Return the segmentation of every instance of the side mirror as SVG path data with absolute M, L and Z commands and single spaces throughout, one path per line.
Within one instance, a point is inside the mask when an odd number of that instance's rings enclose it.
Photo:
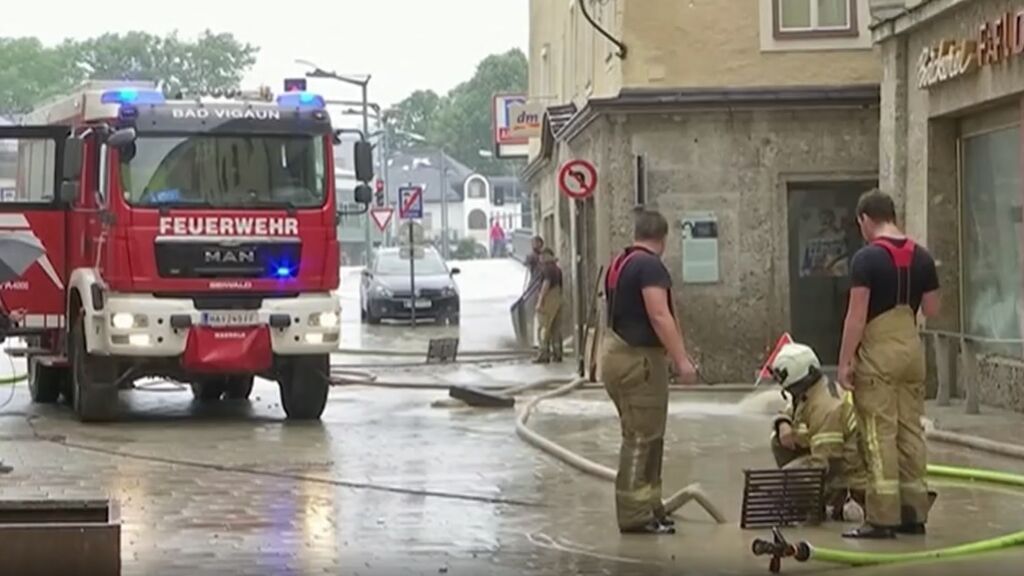
M 354 144 L 355 179 L 360 182 L 370 182 L 374 177 L 372 144 L 364 141 L 359 141 Z
M 83 165 L 83 140 L 72 136 L 66 139 L 63 151 L 63 162 L 62 173 L 64 181 L 76 181 L 80 179 Z
M 133 143 L 137 137 L 137 133 L 134 127 L 129 127 L 116 130 L 107 139 L 107 145 L 118 149 L 122 149 Z
M 59 198 L 62 203 L 69 204 L 73 203 L 77 197 L 79 182 L 76 180 L 66 180 L 61 183 L 59 194 Z
M 460 268 L 456 267 L 455 267 L 451 269 L 450 274 L 452 276 L 458 275 L 462 273 L 461 272 Z
M 373 192 L 370 186 L 366 184 L 360 184 L 355 187 L 354 192 L 355 202 L 364 205 L 371 203 Z

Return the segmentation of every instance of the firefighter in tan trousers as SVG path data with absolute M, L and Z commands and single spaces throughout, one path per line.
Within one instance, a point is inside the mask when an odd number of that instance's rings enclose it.
M 852 538 L 894 538 L 896 533 L 923 534 L 934 493 L 930 493 L 925 482 L 927 455 L 922 422 L 925 394 L 925 357 L 917 326 L 918 311 L 929 317 L 937 315 L 940 307 L 939 284 L 934 260 L 926 250 L 905 236 L 895 224 L 895 207 L 892 198 L 876 189 L 860 197 L 856 213 L 861 232 L 868 244 L 854 255 L 851 264 L 851 289 L 839 360 L 839 383 L 852 393 L 858 416 L 869 480 L 866 498 L 866 524 L 843 535 Z
M 563 348 L 562 321 L 561 313 L 563 305 L 562 293 L 563 275 L 553 251 L 549 248 L 545 248 L 541 251 L 539 276 L 542 283 L 537 300 L 536 311 L 539 335 L 539 353 L 535 363 L 545 364 L 552 362 L 559 363 L 563 362 Z
M 636 216 L 634 244 L 613 260 L 605 280 L 605 292 L 607 299 L 607 329 L 603 338 L 600 368 L 605 387 L 620 416 L 622 439 L 615 492 L 617 520 L 620 532 L 642 534 L 671 534 L 675 532 L 674 523 L 668 516 L 662 501 L 661 473 L 668 405 L 669 361 L 673 363 L 683 383 L 696 381 L 696 369 L 688 357 L 672 304 L 670 275 L 660 258 L 664 251 L 668 225 L 661 213 L 641 210 Z
M 780 384 L 789 400 L 789 406 L 774 420 L 771 447 L 778 466 L 783 468 L 816 467 L 826 469 L 826 486 L 825 501 L 832 509 L 832 520 L 843 520 L 843 507 L 850 497 L 863 507 L 867 477 L 861 451 L 856 416 L 851 396 L 848 392 L 840 396 L 822 373 L 819 359 L 813 350 L 806 345 L 791 343 L 782 347 L 770 366 L 775 381 Z

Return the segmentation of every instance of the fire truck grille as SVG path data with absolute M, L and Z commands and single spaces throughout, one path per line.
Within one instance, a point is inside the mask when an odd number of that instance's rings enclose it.
M 258 243 L 174 242 L 158 243 L 154 246 L 158 273 L 165 278 L 254 278 L 292 276 L 297 272 L 301 255 L 301 243 Z

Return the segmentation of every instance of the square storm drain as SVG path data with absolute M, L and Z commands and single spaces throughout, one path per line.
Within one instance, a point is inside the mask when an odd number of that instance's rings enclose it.
M 429 342 L 426 362 L 429 364 L 443 364 L 456 362 L 459 344 L 459 338 L 441 338 L 439 339 L 431 339 Z
M 744 470 L 745 478 L 741 518 L 741 529 L 749 529 L 782 527 L 805 523 L 821 523 L 824 519 L 824 496 L 825 470 L 821 468 L 800 468 L 798 469 Z

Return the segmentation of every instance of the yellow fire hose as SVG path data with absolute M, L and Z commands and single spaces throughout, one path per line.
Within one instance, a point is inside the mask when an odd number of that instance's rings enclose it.
M 901 563 L 926 560 L 947 559 L 972 555 L 1020 545 L 1024 544 L 1024 530 L 1001 536 L 938 549 L 903 553 L 877 553 L 816 547 L 805 540 L 796 545 L 786 545 L 786 551 L 780 556 L 790 556 L 801 562 L 815 561 L 854 566 L 862 566 Z M 1003 486 L 1024 487 L 1024 476 L 1012 473 L 938 465 L 930 465 L 927 470 L 930 476 L 988 483 Z M 756 555 L 769 555 L 768 550 L 772 548 L 772 543 L 760 539 L 754 542 L 754 550 Z

